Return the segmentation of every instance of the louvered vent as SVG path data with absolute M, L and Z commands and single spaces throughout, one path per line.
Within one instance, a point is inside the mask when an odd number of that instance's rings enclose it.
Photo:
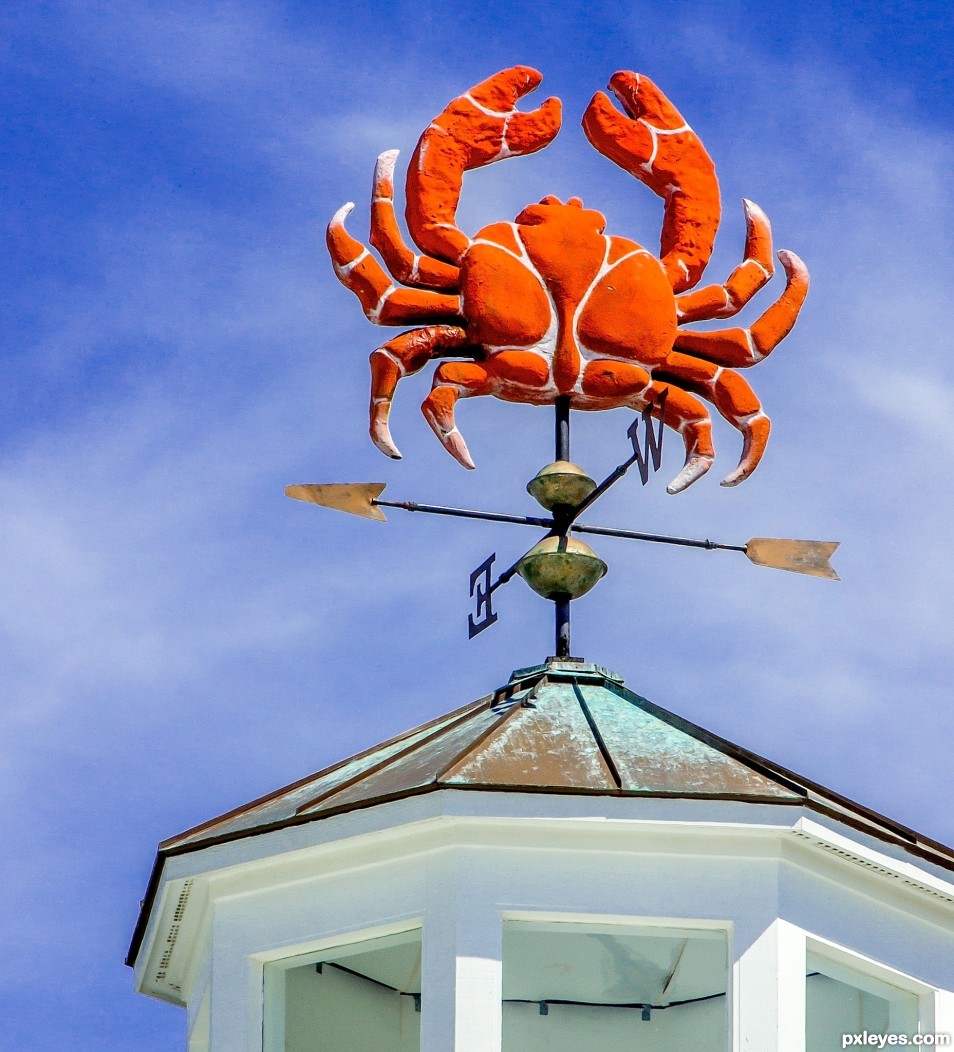
M 171 960 L 187 905 L 192 886 L 194 881 L 190 879 L 185 881 L 179 895 L 166 941 L 167 945 L 162 955 L 154 981 L 166 983 L 173 990 L 180 991 L 179 985 L 167 981 L 168 967 Z
M 809 842 L 854 864 L 892 879 L 909 887 L 949 904 L 954 904 L 954 897 L 937 890 L 928 885 L 904 876 L 897 872 L 870 861 L 843 848 L 833 845 L 810 834 L 800 830 L 793 830 L 794 835 Z

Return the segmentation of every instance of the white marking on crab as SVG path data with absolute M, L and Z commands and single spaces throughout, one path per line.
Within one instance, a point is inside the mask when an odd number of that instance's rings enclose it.
M 663 128 L 652 125 L 644 118 L 640 118 L 640 122 L 644 124 L 644 126 L 661 135 L 673 135 L 692 132 L 691 127 L 687 124 L 671 129 Z
M 381 153 L 378 157 L 375 166 L 373 178 L 373 184 L 376 193 L 385 184 L 393 187 L 393 181 L 396 162 L 400 150 L 392 149 Z M 384 191 L 384 195 L 390 199 L 392 193 Z
M 519 247 L 523 264 L 537 280 L 541 289 L 546 297 L 550 307 L 550 324 L 547 331 L 534 347 L 549 363 L 551 370 L 557 353 L 559 330 L 558 311 L 551 292 L 539 271 L 533 263 L 523 241 L 516 223 L 508 224 L 515 233 L 515 242 Z
M 395 286 L 392 284 L 382 293 L 374 307 L 365 311 L 367 318 L 375 324 L 379 323 L 383 308 L 390 297 L 396 290 Z
M 514 151 L 512 151 L 507 142 L 507 134 L 509 123 L 512 113 L 504 119 L 503 126 L 501 133 L 501 145 L 499 151 L 493 159 L 494 161 L 507 158 L 515 155 Z
M 418 254 L 413 254 L 413 264 L 408 275 L 408 282 L 412 283 L 417 281 L 419 277 L 419 269 L 421 258 Z
M 385 347 L 379 347 L 372 352 L 372 356 L 375 354 L 379 354 L 390 360 L 400 372 L 401 377 L 407 376 L 407 371 L 403 363 Z M 377 401 L 391 401 L 388 399 L 380 399 Z
M 578 325 L 581 315 L 592 293 L 603 278 L 617 267 L 629 259 L 642 255 L 655 259 L 651 252 L 641 247 L 628 252 L 619 258 L 610 263 L 609 256 L 611 249 L 611 238 L 607 235 L 603 235 L 605 247 L 603 260 L 590 285 L 581 297 L 572 319 L 573 336 L 576 342 L 582 358 L 587 361 L 606 359 L 623 362 L 633 363 L 633 359 L 604 352 L 596 353 L 586 346 L 579 340 Z
M 345 277 L 351 273 L 354 269 L 371 255 L 365 247 L 355 259 L 345 264 L 334 263 L 334 267 L 337 275 L 341 278 Z
M 329 224 L 329 228 L 343 228 L 347 218 L 353 210 L 355 206 L 354 202 L 347 202 L 338 209 L 332 218 Z
M 667 493 L 673 495 L 684 490 L 709 470 L 712 465 L 714 458 L 710 456 L 703 456 L 696 454 L 692 454 L 683 468 L 667 487 Z
M 679 134 L 685 132 L 691 132 L 691 128 L 687 125 L 674 129 L 659 128 L 651 124 L 644 118 L 638 118 L 637 122 L 643 125 L 650 134 L 652 142 L 652 148 L 650 156 L 647 161 L 642 163 L 640 167 L 649 174 L 654 174 L 654 163 L 658 153 L 659 143 L 658 136 Z
M 743 331 L 745 334 L 753 364 L 760 362 L 767 356 L 758 350 L 755 344 L 753 336 L 750 329 L 744 329 Z
M 683 259 L 677 259 L 677 264 L 682 270 L 687 278 L 689 278 L 690 274 L 689 268 Z
M 501 118 L 506 118 L 512 115 L 516 111 L 512 108 L 506 111 L 496 111 L 491 109 L 476 101 L 469 92 L 459 97 L 459 98 L 467 101 L 480 112 L 492 117 Z

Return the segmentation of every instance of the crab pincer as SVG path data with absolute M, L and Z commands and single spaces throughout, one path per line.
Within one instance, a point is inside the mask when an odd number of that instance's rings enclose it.
M 709 260 L 721 215 L 720 195 L 713 162 L 702 143 L 673 104 L 646 75 L 621 70 L 612 76 L 608 86 L 626 113 L 619 113 L 604 92 L 597 92 L 586 109 L 581 126 L 593 147 L 642 182 L 665 201 L 660 258 L 675 293 L 696 286 Z
M 516 109 L 517 102 L 541 83 L 542 75 L 531 67 L 515 66 L 493 75 L 452 101 L 423 133 L 409 164 L 406 183 L 406 221 L 413 240 L 423 251 L 441 260 L 457 265 L 470 243 L 469 238 L 457 228 L 455 218 L 464 173 L 503 158 L 533 153 L 548 146 L 561 127 L 561 104 L 558 98 L 549 98 L 536 110 L 524 113 Z

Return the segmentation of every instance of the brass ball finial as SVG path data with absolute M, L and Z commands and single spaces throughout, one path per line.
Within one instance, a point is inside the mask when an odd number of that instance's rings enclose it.
M 551 511 L 558 506 L 575 507 L 596 489 L 596 483 L 577 465 L 566 460 L 559 460 L 545 466 L 527 485 L 527 490 L 542 507 Z
M 575 538 L 550 535 L 537 544 L 519 561 L 517 572 L 538 595 L 551 600 L 579 598 L 589 592 L 607 572 L 607 565 L 589 545 Z

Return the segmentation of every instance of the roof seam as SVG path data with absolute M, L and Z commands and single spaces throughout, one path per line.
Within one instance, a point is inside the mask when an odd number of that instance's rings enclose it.
M 641 710 L 705 745 L 742 764 L 769 780 L 774 782 L 804 800 L 808 800 L 810 783 L 791 772 L 774 764 L 770 761 L 663 708 L 622 686 L 607 681 L 605 688 L 623 699 L 636 704 Z
M 363 780 L 373 776 L 386 767 L 411 755 L 420 748 L 433 742 L 447 732 L 457 728 L 469 718 L 476 714 L 473 709 L 463 713 L 456 719 L 444 724 L 431 733 L 418 740 L 406 748 L 385 757 L 376 764 L 356 774 L 352 777 L 305 802 L 295 809 L 295 815 L 303 814 L 339 793 L 343 792 Z
M 495 732 L 518 711 L 534 699 L 540 686 L 545 681 L 542 677 L 529 690 L 526 697 L 518 703 L 514 703 L 501 717 L 485 728 L 481 734 L 466 746 L 442 768 L 437 773 L 434 779 L 434 784 L 442 784 L 441 780 L 448 776 L 454 769 L 462 764 L 467 757 L 485 743 L 490 736 Z M 515 690 L 507 697 L 512 697 L 523 690 Z
M 617 789 L 622 790 L 622 780 L 619 770 L 587 705 L 577 680 L 572 680 L 573 689 L 584 716 L 589 726 L 594 739 L 615 782 Z
M 160 842 L 159 849 L 173 848 L 177 843 L 193 838 L 197 834 L 245 814 L 249 814 L 258 808 L 278 800 L 283 796 L 332 773 L 348 764 L 394 744 L 405 738 L 412 737 L 415 733 L 454 717 L 466 715 L 470 711 L 480 706 L 490 694 L 446 714 L 442 715 L 337 762 L 222 814 L 198 824 L 172 837 Z

